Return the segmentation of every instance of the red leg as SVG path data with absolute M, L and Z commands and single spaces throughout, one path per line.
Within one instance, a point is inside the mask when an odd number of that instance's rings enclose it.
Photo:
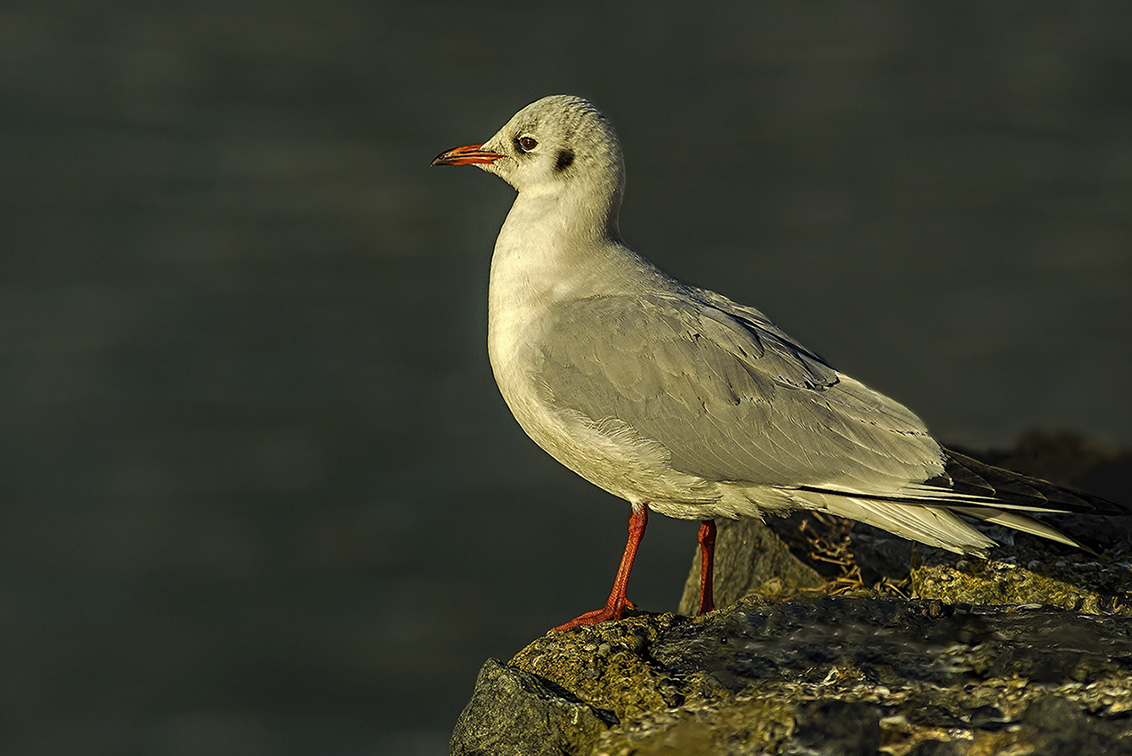
M 611 593 L 604 608 L 588 612 L 554 629 L 563 630 L 582 625 L 593 625 L 604 621 L 623 618 L 625 609 L 635 607 L 626 597 L 627 584 L 638 547 L 643 537 L 647 522 L 648 512 L 647 504 L 639 507 L 634 506 L 630 517 L 628 538 Z
M 698 535 L 701 551 L 701 574 L 699 614 L 704 614 L 715 610 L 713 596 L 713 576 L 714 550 L 716 534 L 716 526 L 713 519 L 702 520 Z

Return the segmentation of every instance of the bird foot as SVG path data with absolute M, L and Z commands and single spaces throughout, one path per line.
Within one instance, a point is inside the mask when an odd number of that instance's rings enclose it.
M 552 629 L 556 631 L 566 630 L 583 625 L 595 625 L 607 621 L 620 619 L 624 617 L 626 609 L 636 609 L 636 605 L 627 599 L 623 599 L 619 601 L 611 601 L 603 608 L 587 612 L 564 624 Z

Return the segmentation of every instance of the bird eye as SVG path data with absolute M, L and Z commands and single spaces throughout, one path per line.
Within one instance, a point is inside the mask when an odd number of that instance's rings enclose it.
M 531 152 L 538 144 L 536 140 L 529 136 L 524 136 L 516 139 L 516 143 L 520 150 L 524 152 Z

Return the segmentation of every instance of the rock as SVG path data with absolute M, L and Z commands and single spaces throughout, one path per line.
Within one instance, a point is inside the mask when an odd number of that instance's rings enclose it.
M 491 754 L 495 756 L 554 756 L 583 752 L 595 743 L 598 735 L 617 720 L 611 714 L 584 703 L 564 688 L 512 665 L 505 665 L 494 659 L 489 659 L 480 670 L 473 697 L 459 719 L 452 738 L 452 752 L 463 754 Z
M 960 559 L 953 563 L 926 565 L 911 570 L 911 586 L 914 596 L 937 599 L 950 603 L 964 603 L 986 605 L 1004 605 L 1008 604 L 1053 606 L 1089 614 L 1108 613 L 1132 617 L 1132 564 L 1117 561 L 1095 562 L 1082 555 L 1067 559 L 1060 559 L 1053 563 L 1030 560 L 1027 567 L 994 560 Z
M 834 518 L 802 514 L 787 518 L 719 523 L 715 595 L 722 610 L 700 617 L 639 614 L 620 621 L 550 633 L 527 646 L 506 664 L 489 659 L 452 737 L 452 754 L 569 754 L 605 756 L 785 754 L 823 756 L 887 753 L 896 756 L 1132 753 L 1132 529 L 1127 519 L 1072 517 L 1051 522 L 1097 549 L 1099 556 L 1000 528 L 986 531 L 1003 545 L 986 560 L 952 554 Z M 1097 449 L 1071 437 L 1029 437 L 1016 453 L 992 460 L 1056 480 L 1042 469 L 1126 484 L 1130 457 Z M 698 598 L 699 560 L 696 554 L 680 608 L 691 613 Z M 1101 485 L 1090 489 L 1115 500 L 1129 498 Z
M 925 754 L 1066 753 L 1075 741 L 1090 745 L 1080 753 L 1117 753 L 1132 737 L 1132 622 L 1117 617 L 1089 616 L 1055 608 L 951 607 L 941 601 L 822 597 L 767 604 L 749 600 L 702 618 L 638 617 L 541 637 L 505 665 L 490 661 L 453 737 L 452 754 L 587 754 L 617 756 L 664 754 L 809 754 L 825 756 L 860 754 Z
M 1086 753 L 1116 753 L 1132 736 L 1132 624 L 1123 618 L 1080 614 L 1056 608 L 950 606 L 938 601 L 826 596 L 800 598 L 773 605 L 747 599 L 732 608 L 701 617 L 639 616 L 590 628 L 551 633 L 528 646 L 506 666 L 490 661 L 453 737 L 452 754 L 596 754 L 614 756 L 661 754 L 865 754 L 998 753 L 1066 753 L 1074 733 L 1090 745 Z

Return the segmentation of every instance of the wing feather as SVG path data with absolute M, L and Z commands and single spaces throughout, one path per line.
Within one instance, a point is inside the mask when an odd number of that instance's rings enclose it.
M 540 341 L 539 378 L 553 407 L 583 414 L 595 422 L 616 417 L 667 451 L 672 469 L 705 479 L 771 486 L 835 484 L 867 491 L 895 491 L 912 481 L 922 481 L 943 472 L 943 454 L 917 417 L 899 404 L 838 373 L 747 308 L 732 315 L 712 303 L 661 295 L 596 297 L 560 304 Z

